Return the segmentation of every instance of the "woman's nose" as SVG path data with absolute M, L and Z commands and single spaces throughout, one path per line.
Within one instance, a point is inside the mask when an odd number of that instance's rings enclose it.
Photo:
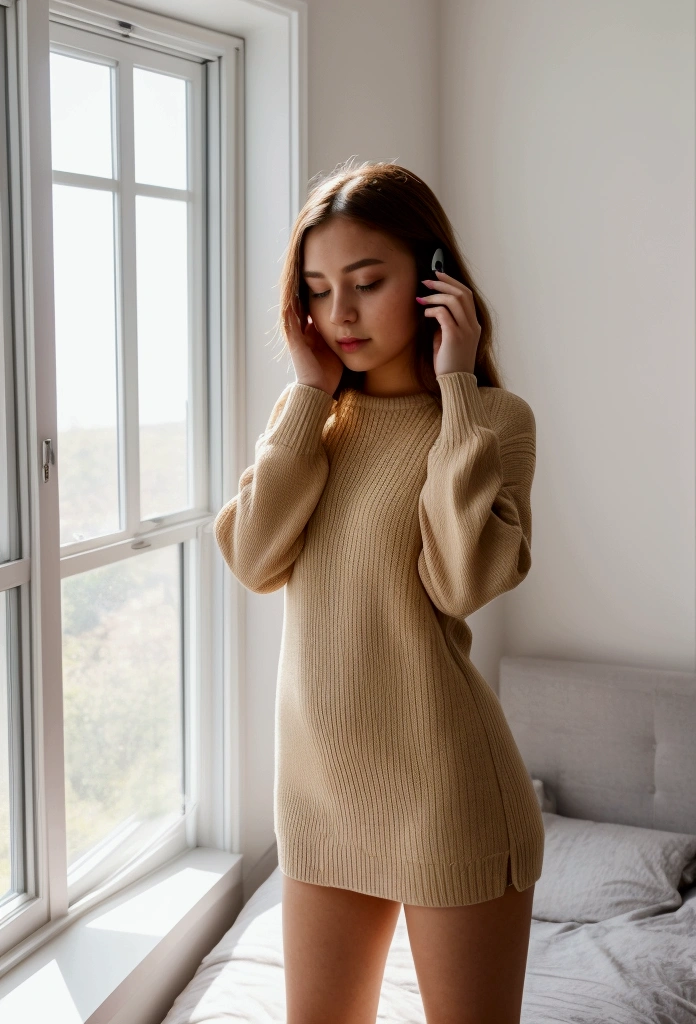
M 355 318 L 355 310 L 348 303 L 336 301 L 332 310 L 330 320 L 336 325 L 347 322 L 353 322 Z

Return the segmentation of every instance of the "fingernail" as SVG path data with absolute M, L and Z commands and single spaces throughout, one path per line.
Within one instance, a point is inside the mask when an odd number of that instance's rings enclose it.
M 416 301 L 423 303 L 427 300 L 424 297 L 416 296 Z

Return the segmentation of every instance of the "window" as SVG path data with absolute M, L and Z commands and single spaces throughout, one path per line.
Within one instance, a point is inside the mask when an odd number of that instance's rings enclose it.
M 50 56 L 55 319 L 62 600 L 63 694 L 67 863 L 71 899 L 80 898 L 131 852 L 182 822 L 190 792 L 185 773 L 185 699 L 193 681 L 187 678 L 187 642 L 195 644 L 195 604 L 185 586 L 187 572 L 198 576 L 197 544 L 200 527 L 210 520 L 207 475 L 209 445 L 205 382 L 207 360 L 203 314 L 204 179 L 201 141 L 205 134 L 201 64 L 65 26 L 53 25 Z
M 31 306 L 30 284 L 39 293 L 23 201 L 30 182 L 23 160 L 23 33 L 30 32 L 25 6 L 0 2 L 0 227 L 0 650 L 0 956 L 46 923 L 82 909 L 193 845 L 225 828 L 222 804 L 198 785 L 224 742 L 223 723 L 201 715 L 201 707 L 221 707 L 224 663 L 222 625 L 223 576 L 211 528 L 222 488 L 224 396 L 220 371 L 225 321 L 220 268 L 231 272 L 235 251 L 225 253 L 225 224 L 234 222 L 238 186 L 222 158 L 237 137 L 235 89 L 241 40 L 191 28 L 142 12 L 142 26 L 129 25 L 97 11 L 52 6 L 45 112 L 51 137 L 32 149 L 33 162 L 45 155 L 52 200 L 42 256 L 53 300 L 48 326 L 32 324 L 21 313 Z

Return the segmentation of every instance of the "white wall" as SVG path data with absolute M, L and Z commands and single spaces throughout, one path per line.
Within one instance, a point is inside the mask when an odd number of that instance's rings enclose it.
M 520 589 L 505 596 L 499 649 L 476 634 L 472 655 L 489 680 L 501 653 L 568 657 L 693 671 L 695 662 L 694 239 L 694 12 L 691 0 L 607 0 L 558 4 L 555 0 L 442 0 L 441 195 L 483 290 L 498 314 L 500 350 L 508 387 L 529 400 L 537 420 L 537 467 L 533 492 L 533 567 Z
M 430 0 L 309 0 L 309 173 L 331 169 L 336 162 L 356 153 L 360 159 L 392 159 L 423 177 L 436 191 L 439 187 L 438 70 L 439 4 Z

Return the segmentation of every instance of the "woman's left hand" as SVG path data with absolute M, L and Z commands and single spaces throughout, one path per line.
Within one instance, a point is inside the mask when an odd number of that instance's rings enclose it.
M 437 280 L 426 279 L 422 282 L 429 288 L 437 290 L 439 294 L 417 298 L 418 303 L 425 307 L 424 316 L 435 316 L 440 326 L 433 337 L 433 363 L 436 376 L 445 373 L 461 371 L 473 373 L 481 328 L 476 317 L 473 292 L 461 282 L 443 272 L 436 270 Z

